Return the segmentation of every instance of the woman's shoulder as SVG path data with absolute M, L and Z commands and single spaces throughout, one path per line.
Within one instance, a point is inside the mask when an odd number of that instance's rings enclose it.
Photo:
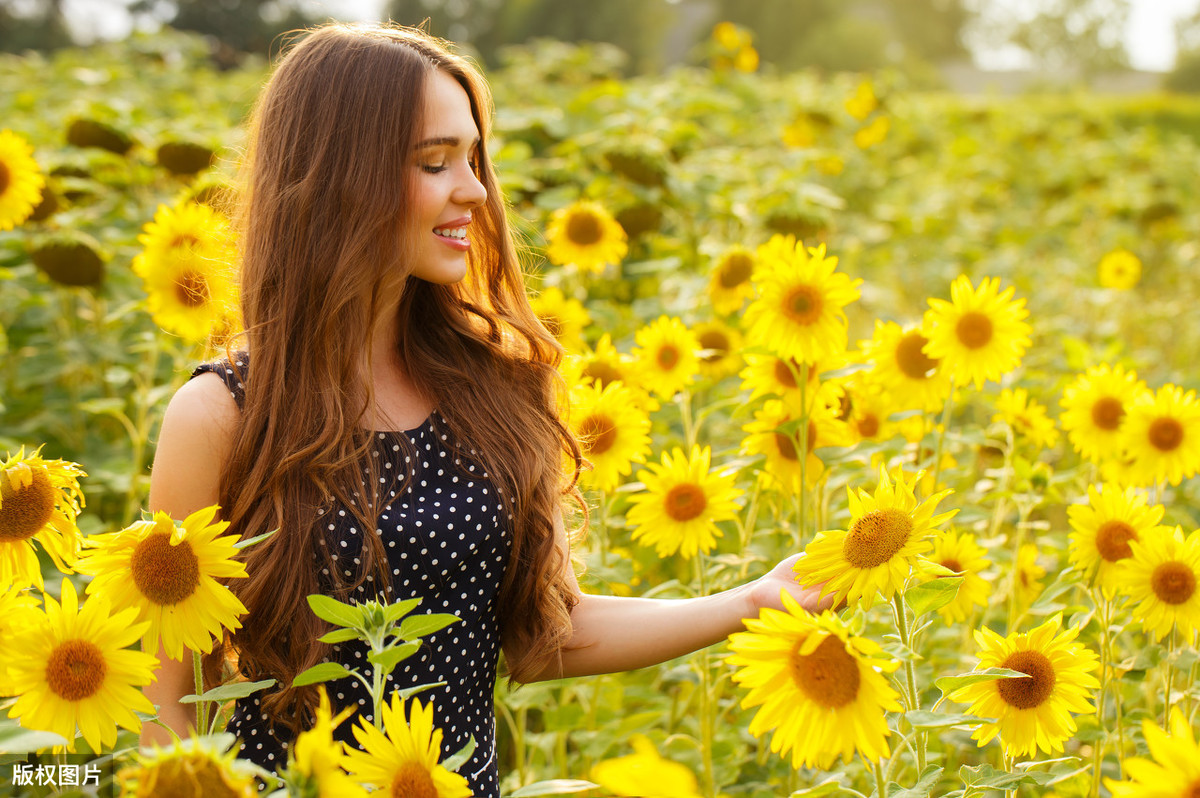
M 245 385 L 248 377 L 249 361 L 249 354 L 245 352 L 236 352 L 227 357 L 203 363 L 199 365 L 193 370 L 190 382 L 197 382 L 197 378 L 209 373 L 218 378 L 239 408 L 244 405 L 245 391 Z M 205 384 L 216 385 L 217 381 L 211 378 L 200 381 Z

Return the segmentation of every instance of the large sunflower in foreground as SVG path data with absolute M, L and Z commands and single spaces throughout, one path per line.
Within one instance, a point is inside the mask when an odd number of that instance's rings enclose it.
M 1132 555 L 1131 542 L 1141 539 L 1152 530 L 1156 529 L 1164 514 L 1164 508 L 1160 505 L 1148 506 L 1146 497 L 1134 488 L 1123 489 L 1107 482 L 1098 488 L 1092 484 L 1088 488 L 1088 504 L 1071 504 L 1067 509 L 1072 531 L 1070 535 L 1070 562 L 1090 576 L 1111 599 L 1115 595 L 1116 583 L 1115 579 L 1120 564 Z
M 381 707 L 386 734 L 361 718 L 353 730 L 354 736 L 364 750 L 348 749 L 345 762 L 346 768 L 361 782 L 375 786 L 391 796 L 420 796 L 424 798 L 471 798 L 471 790 L 465 778 L 438 764 L 443 731 L 434 728 L 432 705 L 422 706 L 418 699 L 412 699 L 410 715 L 406 720 L 404 703 L 395 692 L 390 703 Z
M 1176 626 L 1185 642 L 1191 641 L 1200 624 L 1200 530 L 1195 530 L 1185 537 L 1181 528 L 1158 527 L 1149 531 L 1139 539 L 1130 541 L 1131 556 L 1122 562 L 1113 580 L 1118 594 L 1127 597 L 1132 616 L 1141 621 L 1143 628 L 1159 641 Z
M 592 201 L 580 200 L 553 213 L 549 221 L 546 232 L 547 245 L 546 254 L 551 263 L 558 265 L 574 264 L 583 271 L 599 273 L 609 264 L 619 264 L 628 252 L 627 235 L 620 225 L 602 205 Z
M 993 423 L 1005 423 L 1017 439 L 1026 441 L 1036 450 L 1046 449 L 1054 446 L 1058 439 L 1058 432 L 1053 420 L 1048 417 L 1046 407 L 1029 397 L 1028 390 L 1021 388 L 1011 389 L 1005 388 L 996 401 L 997 412 L 992 419 Z
M 9 455 L 0 465 L 0 586 L 43 586 L 41 569 L 33 544 L 34 539 L 40 543 L 60 571 L 71 573 L 81 545 L 81 536 L 75 521 L 85 502 L 77 480 L 86 473 L 76 464 L 62 460 L 47 460 L 40 457 L 40 448 L 27 457 L 23 446 L 15 456 Z
M 9 130 L 0 130 L 0 231 L 10 230 L 27 219 L 41 200 L 44 179 L 32 154 L 32 149 L 24 139 Z
M 976 669 L 1003 668 L 1028 674 L 1025 678 L 1014 677 L 974 683 L 951 692 L 948 697 L 954 701 L 970 704 L 968 714 L 995 719 L 978 727 L 972 735 L 981 747 L 999 735 L 1007 756 L 1035 755 L 1039 749 L 1047 754 L 1063 751 L 1063 743 L 1075 734 L 1077 727 L 1070 713 L 1093 712 L 1092 693 L 1100 684 L 1092 674 L 1098 667 L 1097 657 L 1089 648 L 1075 641 L 1079 628 L 1061 630 L 1062 618 L 1060 613 L 1028 633 L 1017 633 L 1004 637 L 988 628 L 975 631 L 980 660 Z
M 633 462 L 643 462 L 650 449 L 650 419 L 646 412 L 640 408 L 632 391 L 620 382 L 612 382 L 605 386 L 591 385 L 578 385 L 571 392 L 570 425 L 580 443 L 583 456 L 591 465 L 591 470 L 584 471 L 580 478 L 583 484 L 605 491 L 611 491 L 619 485 L 622 477 L 630 474 Z
M 634 527 L 633 539 L 654 547 L 661 558 L 677 553 L 689 559 L 698 553 L 706 553 L 716 545 L 716 538 L 722 535 L 716 523 L 736 518 L 737 510 L 736 499 L 742 492 L 734 487 L 736 471 L 715 472 L 710 469 L 711 449 L 694 445 L 688 455 L 678 448 L 672 453 L 663 452 L 660 464 L 651 463 L 636 476 L 644 484 L 644 490 L 630 496 L 631 506 L 626 515 L 627 522 Z
M 1177 485 L 1184 479 L 1193 476 L 1200 467 L 1200 404 L 1194 391 L 1186 391 L 1174 384 L 1166 384 L 1151 396 L 1143 395 L 1129 407 L 1122 427 L 1121 441 L 1124 452 L 1133 460 L 1130 466 L 1131 475 L 1139 484 L 1148 485 L 1164 482 Z
M 1003 375 L 1016 368 L 1030 343 L 1031 327 L 1023 321 L 1029 315 L 1024 299 L 1013 299 L 1014 288 L 1010 287 L 1000 292 L 1000 278 L 984 278 L 978 288 L 974 288 L 966 275 L 961 275 L 951 284 L 951 301 L 929 298 L 930 309 L 926 315 L 930 341 L 923 350 L 927 355 L 937 360 L 960 385 L 971 382 L 979 389 L 986 380 L 999 381 Z
M 714 265 L 709 280 L 709 295 L 715 312 L 723 316 L 741 309 L 745 301 L 753 295 L 753 284 L 751 279 L 755 268 L 755 258 L 753 252 L 743 246 L 734 246 L 721 255 Z
M 929 342 L 927 332 L 920 327 L 902 327 L 894 322 L 877 321 L 872 338 L 863 344 L 865 354 L 873 364 L 872 377 L 886 388 L 896 406 L 902 409 L 917 409 L 929 412 L 940 410 L 950 393 L 950 378 L 938 361 L 925 353 L 924 348 Z
M 982 573 L 991 564 L 987 558 L 987 551 L 976 543 L 974 536 L 966 532 L 960 534 L 951 528 L 934 537 L 933 550 L 926 558 L 964 578 L 954 599 L 937 611 L 949 623 L 965 622 L 978 608 L 986 607 L 992 590 L 991 582 L 983 578 Z M 942 577 L 929 575 L 928 580 Z
M 760 265 L 754 276 L 759 295 L 746 310 L 744 321 L 747 339 L 753 345 L 763 346 L 781 357 L 811 363 L 845 351 L 847 342 L 847 320 L 844 307 L 859 298 L 861 281 L 836 271 L 837 257 L 826 257 L 825 245 L 806 248 L 792 236 L 777 235 L 756 250 Z
M 885 467 L 881 467 L 879 483 L 873 495 L 864 490 L 847 488 L 851 521 L 848 530 L 831 530 L 820 533 L 805 549 L 805 555 L 796 562 L 797 581 L 803 584 L 823 583 L 822 595 L 835 595 L 835 604 L 844 600 L 851 604 L 861 601 L 864 608 L 870 608 L 878 595 L 887 601 L 905 584 L 919 558 L 933 548 L 929 537 L 937 527 L 956 514 L 957 510 L 934 516 L 937 504 L 952 491 L 945 490 L 919 502 L 901 470 L 896 469 L 894 482 Z M 922 477 L 914 475 L 914 484 Z
M 1191 798 L 1200 793 L 1200 749 L 1192 727 L 1182 710 L 1176 706 L 1171 708 L 1168 731 L 1161 729 L 1151 720 L 1144 720 L 1142 727 L 1145 741 L 1152 759 L 1138 757 L 1125 760 L 1125 772 L 1128 778 L 1119 782 L 1108 777 L 1104 781 L 1114 798 Z
M 255 766 L 245 760 L 237 760 L 235 751 L 225 751 L 211 737 L 191 737 L 179 741 L 167 748 L 154 748 L 133 754 L 134 764 L 121 769 L 117 774 L 122 798 L 231 798 L 256 798 Z M 314 798 L 332 798 L 335 793 L 316 793 Z
M 755 414 L 755 419 L 742 428 L 747 434 L 741 449 L 748 454 L 760 454 L 765 456 L 765 466 L 760 476 L 765 486 L 788 493 L 795 493 L 800 489 L 802 470 L 800 455 L 800 416 L 792 412 L 786 404 L 779 400 L 768 400 Z M 847 426 L 835 417 L 832 409 L 823 404 L 816 404 L 809 415 L 804 443 L 806 450 L 803 471 L 809 487 L 815 484 L 824 471 L 824 464 L 814 450 L 821 447 L 848 446 L 853 442 Z
M 693 382 L 699 370 L 698 343 L 693 335 L 679 318 L 662 316 L 654 322 L 639 329 L 635 336 L 636 345 L 633 353 L 640 380 L 646 388 L 662 399 L 668 399 Z
M 354 712 L 354 707 L 347 707 L 334 717 L 327 693 L 322 687 L 313 725 L 299 735 L 291 749 L 289 767 L 285 779 L 295 794 L 317 798 L 366 798 L 367 792 L 343 770 L 346 763 L 346 749 L 344 744 L 333 737 L 334 730 Z
M 105 595 L 117 609 L 137 608 L 139 620 L 149 621 L 143 640 L 143 650 L 156 653 L 159 645 L 174 659 L 182 659 L 184 647 L 199 652 L 211 652 L 214 636 L 222 635 L 222 628 L 233 630 L 241 627 L 239 618 L 247 609 L 219 579 L 246 577 L 245 565 L 235 560 L 237 535 L 220 536 L 229 523 L 213 522 L 218 508 L 213 506 L 192 513 L 179 525 L 164 512 L 155 513 L 153 520 L 139 521 L 119 532 L 92 536 L 78 566 L 81 572 L 95 575 L 87 589 L 90 596 Z
M 1119 365 L 1100 364 L 1077 376 L 1064 390 L 1061 402 L 1063 409 L 1060 422 L 1075 450 L 1084 458 L 1093 462 L 1108 460 L 1121 455 L 1120 432 L 1127 409 L 1141 396 L 1149 394 L 1145 383 L 1137 378 L 1136 373 L 1125 370 Z
M 128 649 L 143 633 L 147 624 L 136 621 L 136 611 L 130 608 L 111 615 L 109 602 L 102 596 L 93 597 L 80 609 L 74 585 L 67 579 L 62 580 L 61 602 L 45 595 L 45 611 L 14 635 L 12 650 L 6 653 L 10 684 L 18 698 L 9 711 L 9 718 L 19 718 L 22 727 L 56 733 L 68 740 L 68 750 L 74 751 L 77 728 L 95 754 L 117 742 L 117 726 L 138 733 L 142 724 L 135 711 L 153 715 L 156 709 L 139 688 L 153 681 L 158 661 L 154 655 Z
M 757 618 L 745 619 L 747 631 L 729 635 L 730 664 L 740 667 L 732 679 L 751 690 L 741 703 L 743 707 L 761 706 L 749 725 L 749 731 L 758 738 L 774 728 L 770 749 L 785 756 L 790 749 L 793 766 L 828 768 L 839 757 L 848 764 L 856 752 L 873 763 L 889 755 L 886 713 L 901 710 L 898 694 L 883 674 L 893 672 L 900 663 L 886 656 L 874 641 L 851 635 L 844 621 L 829 611 L 813 616 L 784 591 L 784 612 L 765 607 Z

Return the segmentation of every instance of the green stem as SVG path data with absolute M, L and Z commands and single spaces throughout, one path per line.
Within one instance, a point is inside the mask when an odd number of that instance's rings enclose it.
M 681 418 L 686 444 L 686 451 L 689 456 L 693 446 L 696 444 L 698 435 L 698 424 L 694 424 L 692 410 L 692 397 L 690 391 L 684 389 L 677 395 L 676 400 L 680 407 Z
M 1110 639 L 1109 641 L 1110 605 L 1100 588 L 1096 588 L 1094 602 L 1098 608 L 1101 626 L 1101 632 L 1099 689 L 1097 699 L 1097 717 L 1100 730 L 1105 730 L 1105 697 L 1109 682 L 1108 675 Z M 1090 794 L 1091 798 L 1098 798 L 1099 794 L 1103 762 L 1104 744 L 1105 737 L 1100 737 L 1094 746 L 1093 776 Z
M 202 659 L 201 654 L 197 651 L 192 651 L 193 663 L 193 673 L 195 689 L 195 694 L 198 696 L 203 694 L 204 690 Z M 206 708 L 206 702 L 202 701 L 196 701 L 196 734 L 201 735 L 207 727 Z
M 807 387 L 809 375 L 809 365 L 806 361 L 800 364 L 798 379 L 801 396 L 801 409 L 800 426 L 798 432 L 798 440 L 797 455 L 800 464 L 801 478 L 797 494 L 797 536 L 796 547 L 799 551 L 803 547 L 807 529 L 806 518 L 807 469 L 808 439 L 808 431 L 810 414 L 807 397 Z
M 1171 700 L 1174 666 L 1172 662 L 1177 643 L 1176 636 L 1176 627 L 1172 626 L 1168 643 L 1167 654 L 1164 659 L 1165 675 L 1165 683 L 1162 727 L 1169 729 L 1169 715 L 1172 704 Z
M 705 798 L 713 798 L 716 794 L 716 786 L 712 755 L 712 749 L 714 733 L 713 701 L 709 658 L 707 647 L 698 651 L 701 682 L 701 716 L 700 720 L 701 750 L 703 774 L 703 786 Z M 706 574 L 703 554 L 698 554 L 695 559 L 698 582 L 701 596 L 707 595 Z
M 876 759 L 873 766 L 877 788 L 877 795 L 881 798 L 887 798 L 888 793 L 887 782 L 883 773 L 880 760 Z
M 905 604 L 900 593 L 896 592 L 893 596 L 896 623 L 902 646 L 910 652 L 912 651 Z M 918 691 L 916 686 L 915 667 L 911 657 L 906 657 L 904 663 L 908 696 L 908 705 L 910 710 L 916 710 L 920 708 Z M 926 735 L 922 732 L 917 734 L 915 750 L 917 757 L 918 773 L 924 772 L 926 764 Z
M 936 432 L 936 440 L 934 458 L 933 485 L 932 492 L 936 493 L 938 488 L 942 457 L 943 444 L 948 426 L 953 401 L 955 385 L 954 378 L 950 377 L 949 392 L 943 407 L 941 422 Z

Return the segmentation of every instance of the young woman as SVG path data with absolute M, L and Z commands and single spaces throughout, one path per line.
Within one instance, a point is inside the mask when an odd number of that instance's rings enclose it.
M 319 644 L 324 625 L 308 609 L 305 596 L 321 592 L 345 599 L 422 597 L 419 611 L 456 613 L 461 621 L 433 635 L 387 679 L 390 688 L 443 680 L 447 685 L 427 692 L 448 754 L 475 737 L 475 755 L 460 771 L 477 795 L 498 795 L 492 698 L 500 649 L 516 682 L 619 671 L 658 663 L 721 640 L 765 606 L 779 606 L 784 589 L 815 609 L 817 591 L 800 589 L 787 560 L 756 581 L 718 595 L 686 600 L 654 600 L 583 595 L 572 570 L 561 505 L 575 491 L 563 459 L 580 468 L 580 449 L 560 418 L 556 369 L 562 350 L 532 314 L 488 150 L 490 94 L 478 71 L 421 31 L 393 27 L 330 25 L 311 32 L 286 54 L 259 99 L 250 128 L 241 211 L 241 290 L 246 345 L 227 361 L 203 365 L 172 399 L 163 423 L 152 475 L 150 506 L 179 517 L 216 502 L 233 531 L 247 537 L 277 528 L 280 532 L 245 553 L 249 578 L 230 584 L 249 612 L 207 662 L 211 672 L 230 661 L 249 679 L 275 678 L 278 688 L 239 702 L 229 729 L 241 739 L 241 754 L 271 770 L 286 763 L 288 744 L 311 717 L 317 690 L 289 687 L 295 674 L 327 658 L 370 671 L 361 646 Z M 149 694 L 170 727 L 186 735 L 192 711 L 177 700 L 193 690 L 190 666 L 159 654 L 163 667 Z M 372 705 L 357 683 L 347 679 L 327 685 L 335 708 L 357 704 L 369 719 Z M 146 726 L 145 740 L 165 742 L 164 730 Z

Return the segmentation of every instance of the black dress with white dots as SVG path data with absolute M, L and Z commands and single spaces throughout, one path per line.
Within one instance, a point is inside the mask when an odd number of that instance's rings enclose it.
M 378 470 L 391 485 L 389 502 L 382 509 L 375 534 L 381 536 L 387 556 L 395 599 L 422 598 L 415 612 L 456 614 L 461 620 L 425 638 L 419 650 L 386 677 L 388 699 L 392 689 L 445 681 L 446 685 L 419 693 L 422 704 L 433 703 L 435 727 L 443 730 L 441 759 L 460 750 L 473 736 L 477 745 L 471 759 L 457 771 L 467 779 L 475 796 L 499 796 L 493 698 L 500 644 L 497 595 L 511 549 L 510 516 L 482 466 L 461 458 L 450 445 L 447 424 L 436 411 L 420 426 L 411 430 L 376 433 L 372 456 L 379 458 Z M 241 741 L 238 754 L 272 772 L 287 765 L 289 730 L 271 726 L 260 710 L 259 697 L 240 699 L 227 729 Z M 325 541 L 346 578 L 356 575 L 363 540 L 352 514 L 336 506 L 319 514 L 326 529 Z M 334 711 L 353 704 L 368 724 L 374 719 L 369 693 L 356 679 L 347 678 L 325 683 Z M 238 375 L 248 375 L 248 356 L 236 355 L 236 370 L 228 360 L 198 366 L 192 376 L 211 371 L 221 377 L 241 407 L 245 389 Z M 366 645 L 355 641 L 333 645 L 330 658 L 371 678 Z M 348 745 L 356 745 L 350 728 L 359 721 L 353 714 L 335 734 Z M 331 575 L 314 553 L 314 566 L 322 570 L 322 582 Z M 368 598 L 366 584 L 357 590 Z

